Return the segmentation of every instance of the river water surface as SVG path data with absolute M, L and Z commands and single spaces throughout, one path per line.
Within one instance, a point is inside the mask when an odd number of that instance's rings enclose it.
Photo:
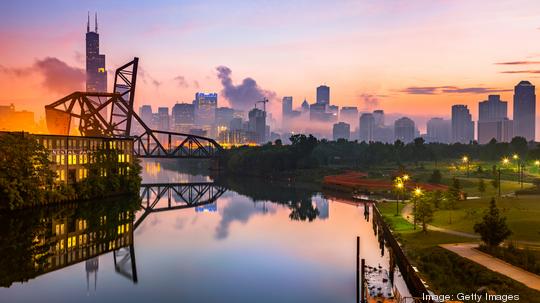
M 2 225 L 1 258 L 0 269 L 4 276 L 0 290 L 0 302 L 355 302 L 356 235 L 361 237 L 361 255 L 368 265 L 388 267 L 388 252 L 383 255 L 373 231 L 371 220 L 366 220 L 364 206 L 358 206 L 308 190 L 288 185 L 278 185 L 262 180 L 225 180 L 221 188 L 226 188 L 213 203 L 186 208 L 173 208 L 181 203 L 179 194 L 165 193 L 157 204 L 163 211 L 144 214 L 144 210 L 137 211 L 131 219 L 137 222 L 123 229 L 122 210 L 114 210 L 108 219 L 119 217 L 112 229 L 119 232 L 101 248 L 103 253 L 89 259 L 90 253 L 76 252 L 75 244 L 88 243 L 85 238 L 59 246 L 59 240 L 53 240 L 59 220 L 65 220 L 67 231 L 76 230 L 81 221 L 76 218 L 88 216 L 87 222 L 92 222 L 92 216 L 78 209 L 66 211 L 61 208 L 39 214 L 37 218 L 27 215 L 4 215 Z M 177 162 L 143 162 L 143 183 L 213 183 L 213 179 L 201 173 L 180 172 Z M 51 243 L 52 248 L 74 252 L 62 261 L 55 261 L 35 249 L 37 241 Z M 159 193 L 151 192 L 149 196 L 153 202 Z M 43 231 L 25 233 L 30 228 Z M 173 203 L 168 205 L 169 194 Z

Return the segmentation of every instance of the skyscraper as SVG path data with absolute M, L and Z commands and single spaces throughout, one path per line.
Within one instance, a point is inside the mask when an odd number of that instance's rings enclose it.
M 460 143 L 467 144 L 474 140 L 474 122 L 472 121 L 472 117 L 467 106 L 465 105 L 452 105 L 452 122 L 451 120 L 452 127 L 452 143 Z
M 172 111 L 172 116 L 173 120 L 174 130 L 179 132 L 188 133 L 192 129 L 195 122 L 195 112 L 193 104 L 185 103 L 178 103 L 173 106 Z
M 513 122 L 507 118 L 507 102 L 501 101 L 499 95 L 489 95 L 486 101 L 479 102 L 478 136 L 478 143 L 485 144 L 494 139 L 500 142 L 507 142 L 511 139 L 513 131 Z
M 358 127 L 358 115 L 359 115 L 357 107 L 350 107 L 344 106 L 346 107 L 342 107 L 340 112 L 339 119 L 340 121 L 345 122 L 351 125 L 351 129 L 352 127 L 354 129 Z
M 515 86 L 514 95 L 513 113 L 514 125 L 514 136 L 519 136 L 523 137 L 528 141 L 535 141 L 535 127 L 536 105 L 535 86 L 528 81 L 522 81 L 517 85 Z
M 333 125 L 333 140 L 337 141 L 338 139 L 342 139 L 349 140 L 350 138 L 350 125 L 346 123 L 342 122 L 340 122 Z
M 405 117 L 401 117 L 403 118 L 397 119 L 394 123 L 394 130 L 395 140 L 399 140 L 405 143 L 409 143 L 413 141 L 415 136 L 415 132 L 416 130 L 414 121 L 409 118 Z
M 323 104 L 327 105 L 330 104 L 330 87 L 329 87 L 325 85 L 320 85 L 322 86 L 317 87 L 316 92 L 316 103 L 319 104 Z
M 359 123 L 359 141 L 363 141 L 368 143 L 374 141 L 373 133 L 375 125 L 375 122 L 374 115 L 370 113 L 364 113 L 360 116 Z
M 195 94 L 195 99 L 193 102 L 195 110 L 195 123 L 199 125 L 213 125 L 215 122 L 215 111 L 217 107 L 217 93 L 211 93 L 207 94 L 199 92 Z
M 139 116 L 148 127 L 152 127 L 153 119 L 153 114 L 151 105 L 142 105 L 139 109 Z
M 171 128 L 170 127 L 169 110 L 168 107 L 158 107 L 158 114 L 157 112 L 158 118 L 158 129 L 160 130 L 167 131 Z
M 105 66 L 105 55 L 99 53 L 99 39 L 97 19 L 97 12 L 95 18 L 95 30 L 90 32 L 90 25 L 89 16 L 88 14 L 86 40 L 86 91 L 91 92 L 107 92 L 107 74 Z
M 449 143 L 451 139 L 451 122 L 442 118 L 436 118 L 431 118 L 427 123 L 427 136 L 426 141 L 432 143 L 430 142 L 437 143 Z
M 248 123 L 249 127 L 249 131 L 253 133 L 256 136 L 253 138 L 256 143 L 266 143 L 266 112 L 259 109 L 255 108 L 248 112 L 249 121 Z
M 384 110 L 375 110 L 374 109 L 373 114 L 375 125 L 375 127 L 384 127 L 384 121 L 385 123 L 384 116 Z
M 293 97 L 291 96 L 284 96 L 282 100 L 282 117 L 284 118 L 290 116 L 293 110 Z

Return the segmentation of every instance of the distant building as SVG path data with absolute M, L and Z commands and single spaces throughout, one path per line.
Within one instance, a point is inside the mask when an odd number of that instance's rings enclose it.
M 363 141 L 368 143 L 374 141 L 374 134 L 375 122 L 374 115 L 370 113 L 364 113 L 360 116 L 359 121 L 359 141 Z
M 153 114 L 151 105 L 142 105 L 139 109 L 139 116 L 148 127 L 152 127 L 153 121 Z
M 383 110 L 375 110 L 374 112 L 373 110 L 373 115 L 374 119 L 375 127 L 384 127 L 385 123 L 384 112 Z
M 395 143 L 394 128 L 393 126 L 383 126 L 381 127 L 375 127 L 373 131 L 373 141 L 375 142 L 390 143 Z
M 217 106 L 218 99 L 217 93 L 207 93 L 209 94 L 199 92 L 195 94 L 195 99 L 193 103 L 195 111 L 195 123 L 198 125 L 213 125 L 215 122 L 215 113 Z
M 248 126 L 250 132 L 254 133 L 254 138 L 253 138 L 255 142 L 260 144 L 266 142 L 266 112 L 260 109 L 254 108 L 248 114 L 249 119 Z
M 309 110 L 309 114 L 310 120 L 315 121 L 327 122 L 330 121 L 330 116 L 331 115 L 326 112 L 326 104 L 320 103 L 314 103 L 316 104 L 311 104 Z
M 468 144 L 474 140 L 474 122 L 472 121 L 472 117 L 467 106 L 465 105 L 452 105 L 452 118 L 451 122 L 452 126 L 452 138 L 451 143 L 459 143 Z
M 188 133 L 195 123 L 195 112 L 193 104 L 185 103 L 178 103 L 173 106 L 172 113 L 173 127 L 174 131 L 185 133 Z
M 515 86 L 514 93 L 513 115 L 514 123 L 514 136 L 519 136 L 523 137 L 528 141 L 535 141 L 536 100 L 535 91 L 535 86 L 528 81 L 522 81 L 517 85 Z
M 353 129 L 358 127 L 359 112 L 358 111 L 357 107 L 342 107 L 339 116 L 339 121 L 341 121 L 350 124 Z
M 424 139 L 429 143 L 450 143 L 451 137 L 451 120 L 446 120 L 442 118 L 431 118 L 427 123 L 427 133 Z
M 405 117 L 401 117 L 403 118 L 397 119 L 394 123 L 394 130 L 395 140 L 399 140 L 405 143 L 409 143 L 413 141 L 415 137 L 415 133 L 416 129 L 414 121 L 409 118 Z
M 339 106 L 335 105 L 328 105 L 327 108 L 327 113 L 331 115 L 329 115 L 329 120 L 334 122 L 337 121 L 338 121 L 339 113 Z
M 158 117 L 158 130 L 168 131 L 170 128 L 170 122 L 169 111 L 168 107 L 160 107 L 159 106 L 157 115 Z
M 325 85 L 320 85 L 322 86 L 317 87 L 316 92 L 316 104 L 320 104 L 329 105 L 330 103 L 330 87 L 329 87 Z
M 34 131 L 36 127 L 34 117 L 34 113 L 29 111 L 16 111 L 14 104 L 11 104 L 6 106 L 0 106 L 0 130 L 7 131 Z
M 283 118 L 290 116 L 293 110 L 293 97 L 291 96 L 284 96 L 282 100 L 282 117 L 285 117 Z
M 215 122 L 219 130 L 220 126 L 222 129 L 223 127 L 228 128 L 231 121 L 234 117 L 234 109 L 227 107 L 220 107 L 215 109 Z
M 107 92 L 107 73 L 105 65 L 105 55 L 99 53 L 99 39 L 97 19 L 97 13 L 95 19 L 95 31 L 90 31 L 90 18 L 88 15 L 86 39 L 86 91 L 91 92 Z
M 242 130 L 243 119 L 238 117 L 235 117 L 230 121 L 229 126 L 229 130 L 233 131 L 236 130 Z
M 301 105 L 301 110 L 304 114 L 305 113 L 309 112 L 310 108 L 310 106 L 306 99 L 304 99 L 303 103 Z
M 489 142 L 493 139 L 497 140 L 497 142 L 507 142 L 511 141 L 513 133 L 513 121 L 507 119 L 507 102 L 501 101 L 499 95 L 489 95 L 486 101 L 479 102 L 479 115 L 477 129 L 478 127 L 478 143 L 485 144 Z
M 350 125 L 346 123 L 342 122 L 340 122 L 333 125 L 333 140 L 343 139 L 348 140 L 350 139 Z

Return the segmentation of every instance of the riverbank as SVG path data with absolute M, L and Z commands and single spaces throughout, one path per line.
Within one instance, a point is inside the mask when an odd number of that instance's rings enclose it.
M 409 261 L 419 270 L 419 274 L 428 284 L 435 293 L 440 294 L 474 293 L 480 289 L 490 290 L 498 294 L 519 294 L 522 302 L 540 302 L 540 292 L 531 289 L 522 284 L 502 275 L 487 269 L 482 266 L 461 257 L 440 247 L 441 244 L 462 243 L 475 241 L 475 239 L 434 231 L 423 232 L 419 229 L 415 230 L 413 224 L 409 222 L 400 215 L 396 215 L 396 204 L 392 202 L 378 203 L 377 207 L 383 217 L 393 231 L 395 236 L 400 243 Z M 400 214 L 404 205 L 400 203 L 398 207 L 398 214 Z

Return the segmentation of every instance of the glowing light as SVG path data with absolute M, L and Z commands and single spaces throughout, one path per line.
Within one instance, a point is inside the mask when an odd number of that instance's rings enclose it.
M 507 164 L 509 163 L 509 159 L 505 157 L 505 158 L 502 159 L 502 163 L 506 165 Z
M 511 157 L 515 160 L 519 159 L 519 156 L 516 154 L 515 154 Z
M 466 163 L 469 161 L 469 158 L 466 156 L 463 156 L 462 160 L 465 164 Z
M 406 175 L 403 175 L 402 179 L 405 181 L 409 180 L 409 175 L 405 174 Z
M 540 160 L 536 160 L 534 163 L 534 165 L 539 166 L 540 166 Z
M 423 193 L 421 188 L 420 187 L 416 187 L 414 191 L 414 194 L 417 196 L 423 195 L 421 194 Z

